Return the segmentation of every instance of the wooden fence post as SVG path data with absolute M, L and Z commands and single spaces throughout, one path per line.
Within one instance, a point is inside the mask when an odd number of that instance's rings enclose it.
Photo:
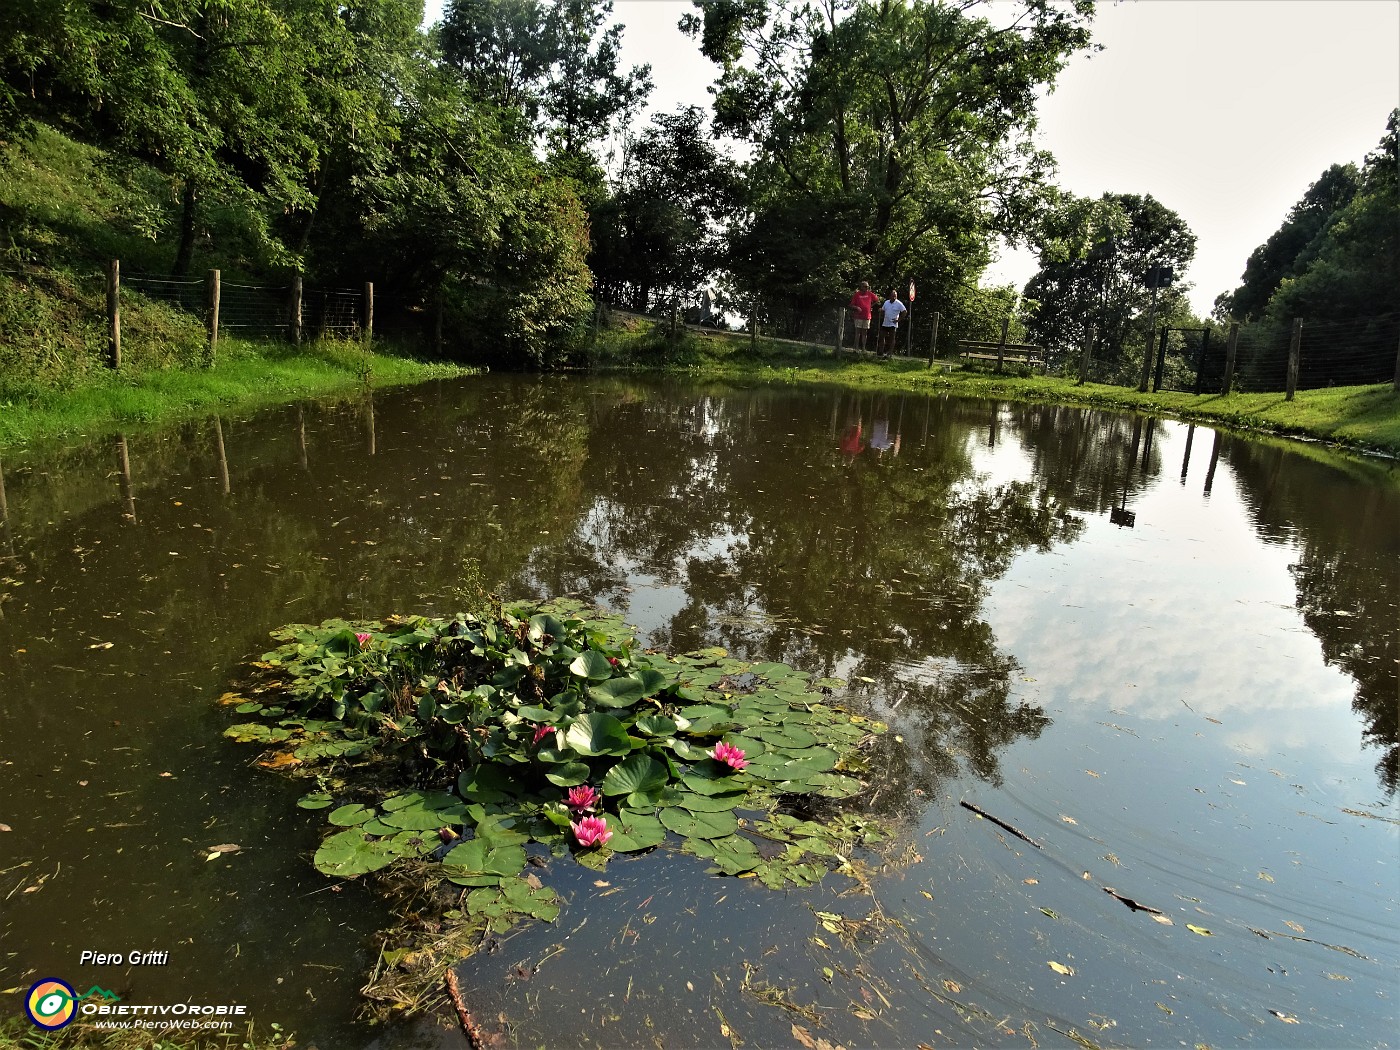
M 212 367 L 214 362 L 219 331 L 219 319 L 221 296 L 221 271 L 217 269 L 209 269 L 206 283 L 207 299 L 207 326 L 209 346 L 209 363 Z
M 755 300 L 751 308 L 750 326 L 751 330 L 751 350 L 756 351 L 757 335 L 758 329 L 757 306 L 757 301 Z
M 109 327 L 108 366 L 115 371 L 121 368 L 121 334 L 119 298 L 120 294 L 120 261 L 115 259 L 110 262 L 107 284 L 107 310 Z
M 1171 330 L 1164 326 L 1160 329 L 1152 389 L 1155 393 L 1160 390 L 1163 377 L 1165 358 L 1167 347 L 1168 335 Z
M 1077 385 L 1084 385 L 1087 377 L 1090 359 L 1097 334 L 1097 326 L 1089 326 L 1082 351 Z
M 366 282 L 364 286 L 364 305 L 363 330 L 366 343 L 371 342 L 373 337 L 374 309 L 374 287 L 373 282 Z
M 444 304 L 445 292 L 440 288 L 437 296 L 435 316 L 435 345 L 436 353 L 440 356 L 443 350 L 444 316 Z
M 1006 346 L 1011 318 L 1009 314 L 1004 318 L 998 348 L 997 366 L 996 369 L 999 374 L 1003 369 L 1004 354 Z
M 930 344 L 929 361 L 929 369 L 933 368 L 937 350 L 937 345 L 938 335 L 941 319 L 941 312 L 936 311 L 933 316 Z
M 1294 318 L 1289 353 L 1286 384 L 1286 401 L 1293 401 L 1297 385 L 1300 359 L 1301 337 L 1303 322 L 1302 318 Z
M 1227 342 L 1225 371 L 1222 383 L 1221 394 L 1226 395 L 1231 394 L 1235 367 L 1238 343 L 1239 325 L 1238 321 L 1231 321 Z
M 844 326 L 846 311 L 840 307 L 836 307 L 835 330 L 835 340 L 833 352 L 834 356 L 839 356 L 843 348 L 844 338 Z
M 293 342 L 298 345 L 302 342 L 302 336 L 303 306 L 302 302 L 303 294 L 303 278 L 301 274 L 296 274 L 293 279 L 291 291 L 291 330 Z
M 1397 350 L 1396 367 L 1393 388 L 1395 392 L 1400 393 L 1400 346 Z

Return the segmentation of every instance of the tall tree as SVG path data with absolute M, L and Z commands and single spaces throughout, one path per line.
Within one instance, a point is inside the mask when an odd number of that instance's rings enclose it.
M 624 73 L 619 67 L 622 25 L 603 26 L 614 9 L 611 0 L 449 0 L 439 32 L 445 61 L 463 74 L 479 99 L 517 112 L 553 151 L 577 155 L 608 135 L 620 118 L 634 111 L 651 89 L 650 65 L 637 66 Z
M 1042 223 L 1038 237 L 1040 268 L 1023 289 L 1032 309 L 1027 335 L 1056 355 L 1080 348 L 1088 325 L 1096 326 L 1099 333 L 1097 357 L 1118 361 L 1136 354 L 1147 333 L 1142 328 L 1152 294 L 1147 287 L 1148 270 L 1157 265 L 1172 266 L 1179 281 L 1194 256 L 1197 239 L 1179 215 L 1149 195 L 1106 193 L 1097 201 L 1065 195 Z M 1181 290 L 1172 288 L 1158 292 L 1159 318 L 1189 313 Z
M 734 167 L 709 136 L 699 107 L 684 107 L 672 114 L 657 114 L 632 146 L 617 192 L 595 212 L 593 266 L 598 289 L 612 301 L 627 301 L 636 309 L 647 310 L 653 291 L 694 291 L 720 267 L 722 225 L 732 207 L 736 186 Z
M 1092 3 L 1037 0 L 1015 4 L 929 0 L 696 0 L 699 10 L 681 23 L 722 71 L 716 86 L 716 128 L 753 144 L 751 220 L 736 241 L 737 258 L 752 260 L 742 280 L 771 295 L 828 296 L 863 273 L 884 281 L 931 267 L 935 281 L 973 283 L 987 260 L 991 231 L 1019 232 L 1043 185 L 1050 160 L 1030 144 L 1037 93 L 1052 83 L 1072 53 L 1088 46 Z M 798 271 L 813 275 L 796 286 L 791 279 Z
M 1239 287 L 1233 293 L 1223 293 L 1216 299 L 1215 312 L 1218 317 L 1247 321 L 1258 320 L 1284 280 L 1302 273 L 1315 257 L 1336 214 L 1353 199 L 1360 185 L 1360 173 L 1354 164 L 1332 164 L 1290 210 L 1281 227 L 1250 255 Z

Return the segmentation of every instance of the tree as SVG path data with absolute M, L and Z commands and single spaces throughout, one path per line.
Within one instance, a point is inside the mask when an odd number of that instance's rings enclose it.
M 1064 195 L 1040 226 L 1039 270 L 1025 285 L 1024 295 L 1034 305 L 1027 335 L 1056 356 L 1079 350 L 1089 325 L 1098 327 L 1098 358 L 1120 363 L 1131 359 L 1147 337 L 1142 325 L 1153 293 L 1147 288 L 1148 270 L 1154 266 L 1171 265 L 1179 278 L 1194 257 L 1196 238 L 1179 215 L 1149 195 L 1105 193 L 1098 201 Z M 1182 291 L 1172 288 L 1158 292 L 1159 317 L 1165 322 L 1174 315 L 1190 316 Z
M 518 112 L 532 134 L 540 134 L 553 151 L 576 155 L 607 136 L 618 119 L 634 111 L 651 90 L 650 66 L 638 66 L 625 73 L 618 70 L 622 25 L 602 26 L 614 8 L 609 0 L 449 0 L 439 32 L 445 61 L 464 76 L 477 99 Z
M 1091 3 L 1053 4 L 1039 0 L 1016 5 L 880 0 L 707 0 L 682 23 L 723 71 L 716 85 L 716 128 L 754 144 L 748 221 L 735 233 L 735 257 L 741 283 L 771 298 L 810 302 L 839 291 L 863 274 L 879 281 L 922 276 L 933 285 L 973 284 L 988 260 L 991 232 L 1020 233 L 1043 187 L 1049 160 L 1029 144 L 1037 91 L 1052 83 L 1072 52 L 1088 46 Z
M 1377 148 L 1366 157 L 1355 195 L 1335 211 L 1299 271 L 1283 280 L 1265 308 L 1266 321 L 1276 326 L 1287 324 L 1294 316 L 1314 321 L 1364 321 L 1400 312 L 1400 147 L 1396 146 L 1400 123 L 1400 108 L 1391 112 L 1385 132 Z
M 683 107 L 673 114 L 657 114 L 632 146 L 620 187 L 610 200 L 600 204 L 594 215 L 593 267 L 598 290 L 612 301 L 629 301 L 636 310 L 647 310 L 654 291 L 695 290 L 720 266 L 722 254 L 721 225 L 731 209 L 736 189 L 734 166 L 707 135 L 704 118 L 698 107 Z
M 1219 318 L 1249 321 L 1258 319 L 1283 281 L 1304 271 L 1316 256 L 1325 234 L 1339 211 L 1353 199 L 1360 185 L 1360 174 L 1354 164 L 1331 165 L 1291 209 L 1282 226 L 1250 255 L 1239 287 L 1233 293 L 1223 293 L 1216 299 L 1215 312 Z

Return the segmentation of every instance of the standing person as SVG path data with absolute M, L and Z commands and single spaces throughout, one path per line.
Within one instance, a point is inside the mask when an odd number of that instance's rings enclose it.
M 864 353 L 871 323 L 873 307 L 880 301 L 878 295 L 872 292 L 868 282 L 862 281 L 850 301 L 849 306 L 855 327 L 854 348 L 857 353 Z
M 882 325 L 880 333 L 878 356 L 882 358 L 889 357 L 897 346 L 898 327 L 901 315 L 906 311 L 906 307 L 898 298 L 898 289 L 890 288 L 888 298 L 882 303 Z

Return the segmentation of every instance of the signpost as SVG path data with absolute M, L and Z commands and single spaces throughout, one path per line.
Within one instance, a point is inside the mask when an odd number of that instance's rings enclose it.
M 912 355 L 912 337 L 913 331 L 912 314 L 912 310 L 916 292 L 915 283 L 911 277 L 908 288 L 909 321 L 906 344 L 906 356 Z

